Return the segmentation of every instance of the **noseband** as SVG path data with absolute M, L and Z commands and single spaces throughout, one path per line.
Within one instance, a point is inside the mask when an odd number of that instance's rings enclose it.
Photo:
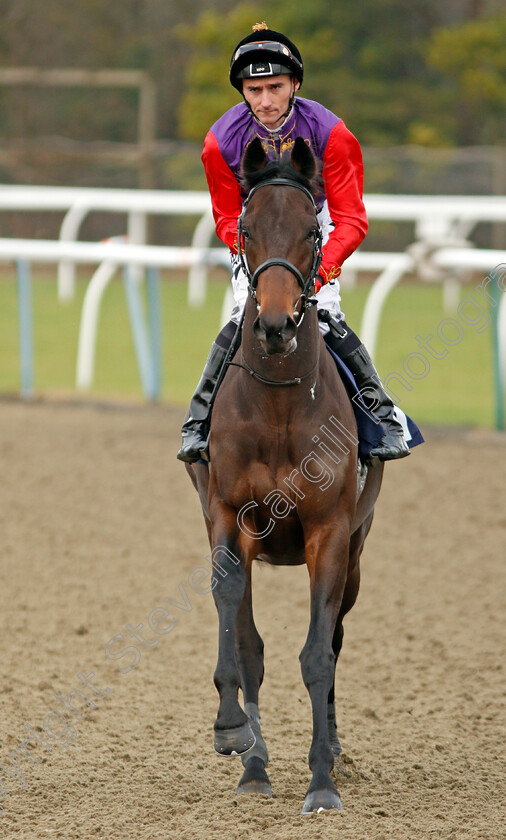
M 301 305 L 298 326 L 301 322 L 307 308 L 315 304 L 316 300 L 310 297 L 309 292 L 320 266 L 322 255 L 322 233 L 316 218 L 317 211 L 314 199 L 310 191 L 304 186 L 296 181 L 289 178 L 271 178 L 260 182 L 251 189 L 243 205 L 242 211 L 238 220 L 238 251 L 241 267 L 248 280 L 248 292 L 257 304 L 256 291 L 260 275 L 269 268 L 276 265 L 283 267 L 294 275 L 302 291 L 300 299 Z M 314 235 L 312 266 L 306 280 L 300 271 L 294 264 L 282 258 L 273 257 L 266 260 L 258 266 L 252 275 L 248 265 L 245 247 L 243 222 L 245 213 L 250 200 L 257 190 L 266 185 L 277 185 L 294 187 L 302 191 L 314 207 L 316 227 Z

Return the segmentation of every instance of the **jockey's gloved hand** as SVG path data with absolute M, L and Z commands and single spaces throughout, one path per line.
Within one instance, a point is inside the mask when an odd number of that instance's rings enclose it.
M 341 267 L 333 267 L 328 273 L 321 265 L 315 279 L 315 295 L 319 292 L 322 287 L 328 283 L 331 283 L 339 277 L 341 273 Z

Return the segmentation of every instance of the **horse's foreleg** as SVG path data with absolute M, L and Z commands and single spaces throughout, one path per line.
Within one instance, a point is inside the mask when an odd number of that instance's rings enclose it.
M 217 718 L 214 725 L 214 743 L 216 751 L 222 755 L 237 755 L 245 752 L 255 745 L 255 738 L 248 718 L 238 703 L 238 690 L 240 686 L 240 676 L 236 661 L 235 648 L 236 623 L 238 611 L 245 592 L 246 582 L 246 572 L 236 543 L 223 535 L 219 542 L 214 541 L 213 557 L 217 565 L 214 577 L 215 582 L 213 594 L 219 617 L 219 647 L 218 660 L 214 676 L 214 681 L 220 696 L 220 701 Z
M 241 683 L 245 704 L 244 708 L 256 739 L 255 746 L 240 758 L 245 769 L 238 786 L 238 793 L 260 793 L 271 796 L 271 785 L 265 769 L 268 762 L 268 751 L 261 732 L 258 702 L 259 688 L 263 680 L 264 671 L 263 656 L 264 645 L 255 625 L 252 610 L 251 575 L 251 564 L 248 564 L 246 587 L 243 599 L 239 609 L 236 627 L 236 657 L 241 677 Z
M 353 534 L 350 541 L 348 572 L 340 610 L 334 631 L 332 643 L 336 665 L 342 647 L 343 637 L 343 618 L 351 609 L 355 603 L 358 595 L 360 583 L 360 558 L 366 537 L 371 527 L 373 516 L 372 512 L 363 523 Z M 327 718 L 330 744 L 335 757 L 339 760 L 342 750 L 338 735 L 335 704 L 335 677 L 328 698 Z M 345 775 L 342 766 L 341 771 Z
M 344 632 L 343 627 L 343 619 L 347 612 L 351 609 L 355 602 L 358 594 L 360 581 L 359 554 L 356 549 L 356 535 L 353 535 L 350 542 L 350 559 L 348 569 L 347 578 L 340 609 L 333 634 L 332 645 L 336 666 L 342 646 Z M 339 759 L 342 752 L 342 748 L 338 737 L 335 702 L 335 674 L 328 697 L 327 720 L 330 743 L 334 756 Z
M 329 695 L 333 686 L 336 660 L 333 643 L 336 624 L 341 608 L 347 577 L 349 550 L 349 537 L 343 529 L 317 533 L 306 545 L 306 557 L 311 583 L 311 619 L 306 643 L 300 655 L 302 675 L 310 696 L 313 715 L 313 737 L 309 755 L 309 765 L 312 771 L 312 779 L 304 801 L 303 813 L 309 813 L 320 808 L 327 809 L 341 809 L 341 799 L 330 774 L 334 764 L 334 755 L 330 740 L 327 716 Z
M 337 620 L 333 636 L 332 645 L 335 659 L 334 672 L 334 677 L 328 697 L 327 712 L 327 722 L 330 745 L 335 758 L 339 759 L 342 749 L 338 736 L 335 703 L 335 669 L 342 645 L 343 637 L 343 629 L 342 618 L 340 615 Z

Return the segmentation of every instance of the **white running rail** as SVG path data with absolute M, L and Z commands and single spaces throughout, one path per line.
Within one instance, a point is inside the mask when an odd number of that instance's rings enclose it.
M 145 244 L 145 218 L 150 215 L 196 215 L 200 218 L 194 233 L 192 246 L 202 248 L 209 247 L 214 231 L 209 193 L 196 191 L 169 191 L 32 186 L 16 186 L 0 186 L 0 211 L 62 211 L 66 212 L 60 231 L 60 240 L 72 242 L 77 240 L 81 224 L 88 214 L 93 211 L 127 213 L 128 219 L 126 229 L 133 243 Z M 415 225 L 414 240 L 442 238 L 461 239 L 467 238 L 475 225 L 481 222 L 506 222 L 506 198 L 498 196 L 416 196 L 371 194 L 364 197 L 369 220 L 386 220 L 411 222 Z M 190 305 L 202 305 L 205 300 L 207 272 L 205 267 L 196 263 L 190 270 L 188 295 Z M 58 279 L 60 300 L 70 299 L 74 292 L 74 262 L 63 259 L 59 266 Z M 352 271 L 348 261 L 345 267 Z

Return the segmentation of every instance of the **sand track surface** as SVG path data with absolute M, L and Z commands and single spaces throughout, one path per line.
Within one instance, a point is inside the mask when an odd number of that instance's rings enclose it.
M 165 408 L 112 408 L 45 402 L 27 405 L 2 400 L 0 407 L 1 684 L 0 696 L 0 832 L 4 838 L 110 838 L 120 840 L 236 840 L 294 840 L 324 837 L 342 840 L 497 839 L 505 836 L 504 745 L 505 438 L 490 431 L 427 433 L 428 443 L 404 462 L 388 465 L 372 531 L 363 556 L 361 594 L 345 625 L 344 648 L 338 667 L 337 702 L 347 776 L 335 775 L 345 810 L 304 817 L 300 813 L 310 775 L 307 762 L 312 727 L 309 700 L 301 679 L 298 658 L 308 627 L 308 585 L 306 568 L 254 568 L 255 617 L 266 647 L 266 676 L 261 695 L 262 724 L 271 755 L 272 799 L 234 796 L 242 769 L 239 760 L 219 759 L 213 752 L 211 732 L 218 701 L 212 680 L 217 650 L 217 620 L 212 595 L 191 591 L 188 574 L 205 563 L 208 548 L 198 500 L 182 465 L 175 460 L 182 412 Z M 170 627 L 160 619 L 169 598 L 178 623 Z M 145 643 L 129 638 L 126 624 L 143 634 Z M 106 644 L 113 655 L 131 646 L 121 659 L 106 658 Z M 152 622 L 169 632 L 155 634 L 148 625 Z

